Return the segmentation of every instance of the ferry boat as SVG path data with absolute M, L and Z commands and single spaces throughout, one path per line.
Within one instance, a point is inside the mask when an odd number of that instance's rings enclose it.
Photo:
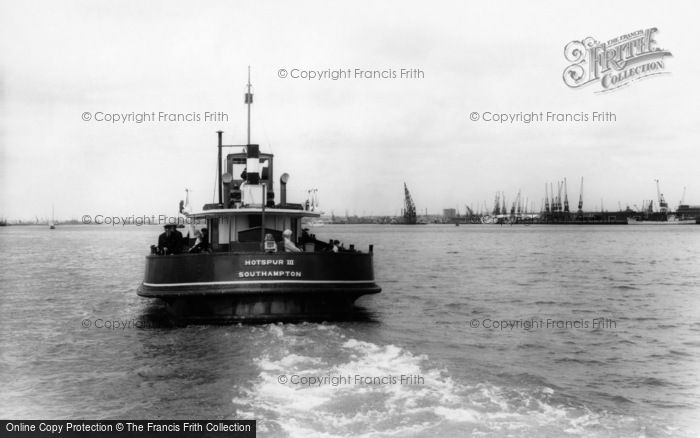
M 319 241 L 302 226 L 302 219 L 318 220 L 320 214 L 300 204 L 289 203 L 286 196 L 287 172 L 279 178 L 279 199 L 276 198 L 276 182 L 273 176 L 273 154 L 260 152 L 259 145 L 250 143 L 250 108 L 253 98 L 249 76 L 245 101 L 248 106 L 248 142 L 244 145 L 223 145 L 223 132 L 218 130 L 218 202 L 204 205 L 200 212 L 186 213 L 187 222 L 206 230 L 197 246 L 199 252 L 168 249 L 152 246 L 152 253 L 146 257 L 144 280 L 138 289 L 138 296 L 163 300 L 170 315 L 176 320 L 242 322 L 330 319 L 350 313 L 356 299 L 363 295 L 380 293 L 381 289 L 375 282 L 373 268 L 373 245 L 363 252 L 350 245 L 346 250 L 337 240 Z M 226 155 L 224 172 L 223 148 L 232 148 L 240 150 Z M 190 238 L 186 246 L 194 243 Z

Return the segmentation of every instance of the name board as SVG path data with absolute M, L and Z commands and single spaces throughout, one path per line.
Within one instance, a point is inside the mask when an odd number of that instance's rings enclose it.
M 268 259 L 264 258 L 251 258 L 243 260 L 243 269 L 238 272 L 238 278 L 266 278 L 270 279 L 285 278 L 298 278 L 302 277 L 301 271 L 295 270 L 295 259 L 272 258 Z M 252 267 L 260 267 L 261 269 L 252 270 Z

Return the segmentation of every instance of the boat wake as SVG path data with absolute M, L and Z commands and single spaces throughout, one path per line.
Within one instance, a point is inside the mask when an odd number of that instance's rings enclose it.
M 260 436 L 319 437 L 462 436 L 581 436 L 612 436 L 639 435 L 643 430 L 634 418 L 592 411 L 584 407 L 568 404 L 549 387 L 529 388 L 502 388 L 486 382 L 474 383 L 456 382 L 447 371 L 432 363 L 427 356 L 414 354 L 394 345 L 380 345 L 355 339 L 349 331 L 334 325 L 305 324 L 301 325 L 269 325 L 256 330 L 267 330 L 269 335 L 254 362 L 259 369 L 259 377 L 249 386 L 236 388 L 237 397 L 233 399 L 235 418 L 257 419 Z M 625 431 L 624 423 L 629 424 L 629 430 Z M 411 381 L 400 377 L 411 376 Z

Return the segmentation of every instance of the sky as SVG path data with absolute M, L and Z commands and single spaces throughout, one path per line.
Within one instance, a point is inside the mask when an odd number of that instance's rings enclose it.
M 397 215 L 403 206 L 403 183 L 407 183 L 419 212 L 441 213 L 443 208 L 492 207 L 495 192 L 504 192 L 509 205 L 518 191 L 540 209 L 546 183 L 567 179 L 570 202 L 577 203 L 581 176 L 584 180 L 584 209 L 614 209 L 656 198 L 655 178 L 671 207 L 677 205 L 686 186 L 686 203 L 700 204 L 699 140 L 700 62 L 696 53 L 700 30 L 694 21 L 700 8 L 691 2 L 571 2 L 360 1 L 354 2 L 152 1 L 7 1 L 0 3 L 0 217 L 12 220 L 50 217 L 52 205 L 60 221 L 86 215 L 135 216 L 174 214 L 188 187 L 195 208 L 214 200 L 217 130 L 223 130 L 226 144 L 243 144 L 246 140 L 246 109 L 242 101 L 250 65 L 253 85 L 252 142 L 275 154 L 276 177 L 289 172 L 289 201 L 304 202 L 308 189 L 317 189 L 321 210 L 338 215 Z M 609 93 L 598 93 L 599 84 L 575 89 L 565 86 L 561 76 L 568 63 L 563 50 L 569 42 L 590 37 L 603 41 L 654 26 L 656 45 L 673 53 L 664 59 L 666 74 L 649 77 Z M 614 112 L 614 122 L 500 123 L 482 121 L 485 113 L 549 113 Z M 352 78 L 335 80 L 292 78 L 292 72 L 354 69 L 398 72 L 402 69 L 420 69 L 420 78 Z M 153 113 L 199 114 L 201 121 L 108 122 L 95 120 L 99 114 Z M 204 121 L 205 112 L 226 113 L 228 120 Z M 475 111 L 481 120 L 469 119 Z

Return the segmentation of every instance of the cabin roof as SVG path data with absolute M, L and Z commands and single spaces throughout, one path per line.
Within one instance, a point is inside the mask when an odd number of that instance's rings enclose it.
M 258 214 L 262 214 L 262 207 L 244 207 L 246 208 L 222 209 L 212 209 L 193 213 L 188 215 L 188 217 L 195 218 L 205 218 L 231 216 Z M 311 211 L 294 209 L 287 209 L 270 207 L 266 207 L 264 211 L 266 215 L 275 216 L 306 217 L 316 218 L 321 216 L 320 213 Z

